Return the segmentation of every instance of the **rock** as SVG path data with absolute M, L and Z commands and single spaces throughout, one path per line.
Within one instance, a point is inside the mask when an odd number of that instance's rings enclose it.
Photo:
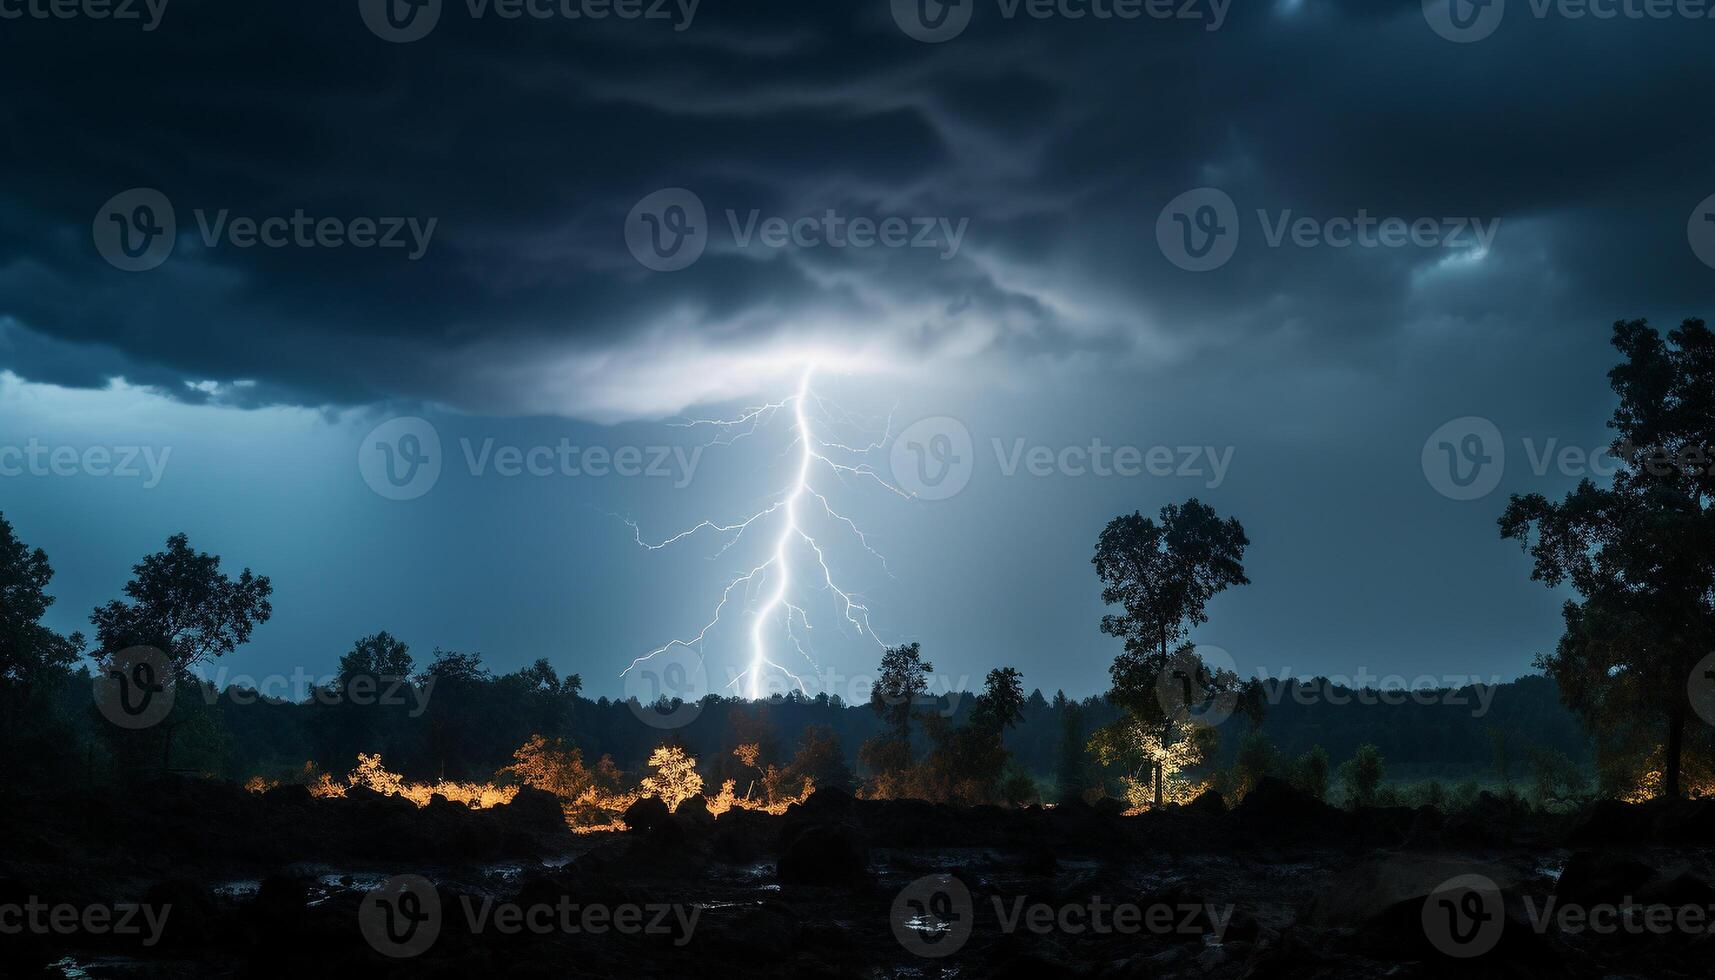
M 1231 813 L 1237 824 L 1251 834 L 1271 836 L 1332 836 L 1342 834 L 1347 824 L 1346 814 L 1277 778 L 1263 776 Z
M 1635 897 L 1640 889 L 1657 877 L 1655 869 L 1632 857 L 1607 851 L 1578 851 L 1569 859 L 1556 886 L 1555 894 L 1561 903 L 1588 906 L 1607 903 L 1618 903 Z
M 700 794 L 696 794 L 680 802 L 674 811 L 675 821 L 688 831 L 699 834 L 711 831 L 717 820 L 709 810 L 706 799 Z
M 1650 832 L 1653 839 L 1665 844 L 1685 844 L 1705 846 L 1715 838 L 1715 801 L 1707 799 L 1654 800 L 1643 808 L 1650 818 Z
M 1428 902 L 1445 883 L 1469 875 L 1488 879 L 1499 894 L 1499 932 L 1493 936 L 1494 946 L 1481 953 L 1486 976 L 1531 977 L 1562 977 L 1568 973 L 1560 951 L 1526 921 L 1518 895 L 1519 877 L 1506 866 L 1464 859 L 1402 852 L 1361 862 L 1332 879 L 1327 891 L 1313 902 L 1308 919 L 1310 925 L 1341 930 L 1335 948 L 1355 951 L 1368 958 L 1394 963 L 1416 960 L 1437 964 L 1438 969 L 1424 976 L 1462 975 L 1444 971 L 1467 961 L 1453 957 L 1456 950 L 1442 949 L 1426 927 Z
M 248 910 L 249 925 L 257 944 L 264 947 L 289 942 L 302 930 L 308 908 L 309 898 L 307 886 L 303 880 L 285 875 L 273 875 L 263 880 Z
M 1399 853 L 1362 861 L 1334 877 L 1325 893 L 1314 900 L 1309 911 L 1308 923 L 1321 927 L 1339 927 L 1364 928 L 1392 907 L 1413 901 L 1419 906 L 1443 882 L 1466 875 L 1480 875 L 1492 881 L 1502 890 L 1518 885 L 1517 875 L 1497 865 L 1446 857 Z
M 553 794 L 533 787 L 526 786 L 521 788 L 512 801 L 494 808 L 497 817 L 511 827 L 519 829 L 543 832 L 563 832 L 566 828 L 564 809 L 560 799 Z
M 1205 790 L 1183 808 L 1188 813 L 1216 815 L 1227 812 L 1228 808 L 1223 796 L 1217 791 L 1211 788 Z
M 262 794 L 262 798 L 270 805 L 279 806 L 302 806 L 311 804 L 314 800 L 307 786 L 289 783 L 279 785 L 269 789 Z
M 1569 841 L 1578 844 L 1618 846 L 1635 845 L 1645 839 L 1646 821 L 1642 808 L 1615 800 L 1598 800 L 1584 809 L 1575 820 L 1568 834 Z
M 1120 817 L 1127 808 L 1125 802 L 1113 797 L 1103 797 L 1094 804 L 1092 808 L 1096 814 L 1105 817 Z
M 801 803 L 802 811 L 806 816 L 838 820 L 843 817 L 855 801 L 850 793 L 838 787 L 824 787 L 816 790 Z
M 867 853 L 851 832 L 843 827 L 823 825 L 805 827 L 792 840 L 776 866 L 782 883 L 800 885 L 851 886 L 865 883 L 869 879 Z
M 664 801 L 654 796 L 641 798 L 629 806 L 621 817 L 630 831 L 637 832 L 648 831 L 663 823 L 669 822 L 670 814 Z
M 216 925 L 219 915 L 217 905 L 211 892 L 203 886 L 189 880 L 176 878 L 159 882 L 148 889 L 143 900 L 144 905 L 156 908 L 170 908 L 170 913 L 164 921 L 159 947 L 164 949 L 180 950 L 207 943 L 218 936 L 219 931 Z
M 1406 836 L 1407 844 L 1422 846 L 1437 843 L 1442 839 L 1445 821 L 1441 812 L 1433 806 L 1425 805 L 1417 809 L 1413 818 Z

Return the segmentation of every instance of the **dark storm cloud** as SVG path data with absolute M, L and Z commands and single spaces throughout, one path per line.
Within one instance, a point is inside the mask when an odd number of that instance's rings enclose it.
M 1712 81 L 1704 23 L 1539 20 L 1518 9 L 1491 39 L 1459 46 L 1434 35 L 1416 2 L 1235 4 L 1217 32 L 1207 22 L 1002 19 L 996 0 L 981 1 L 964 36 L 935 46 L 905 38 L 883 3 L 701 3 L 685 30 L 663 21 L 473 19 L 463 1 L 449 0 L 431 36 L 395 46 L 368 32 L 354 2 L 243 4 L 173 0 L 153 32 L 108 21 L 0 20 L 6 186 L 0 189 L 0 358 L 25 378 L 94 386 L 117 374 L 185 398 L 344 404 L 417 397 L 484 411 L 555 411 L 599 417 L 676 410 L 675 398 L 742 393 L 735 385 L 690 385 L 698 348 L 789 348 L 802 337 L 859 338 L 920 359 L 1175 361 L 1242 344 L 1265 344 L 1279 360 L 1381 357 L 1402 333 L 1643 313 L 1619 307 L 1641 293 L 1681 314 L 1707 298 L 1707 274 L 1685 244 L 1685 218 L 1709 192 L 1696 168 L 1715 138 L 1686 103 Z M 928 249 L 734 249 L 725 209 L 769 215 L 929 216 L 968 221 L 962 247 L 948 259 Z M 1267 248 L 1255 211 L 1275 214 L 1500 220 L 1493 248 L 1459 263 L 1448 249 Z M 195 210 L 236 216 L 409 217 L 437 222 L 420 261 L 385 249 L 202 247 Z M 694 189 L 708 206 L 715 241 L 690 269 L 652 273 L 633 260 L 621 234 L 626 213 L 644 194 L 674 185 Z M 103 201 L 131 187 L 157 187 L 175 204 L 180 245 L 161 268 L 131 275 L 107 266 L 92 245 L 89 225 Z M 1156 217 L 1176 194 L 1205 184 L 1223 188 L 1237 204 L 1243 239 L 1232 263 L 1204 275 L 1174 268 L 1155 245 Z M 653 364 L 673 392 L 624 393 Z

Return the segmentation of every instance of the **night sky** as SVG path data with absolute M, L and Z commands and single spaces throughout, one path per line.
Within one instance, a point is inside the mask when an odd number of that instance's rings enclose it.
M 274 579 L 276 616 L 223 665 L 233 674 L 326 673 L 358 635 L 390 629 L 425 660 L 434 647 L 479 651 L 498 670 L 546 656 L 594 695 L 625 693 L 619 671 L 655 645 L 697 632 L 733 576 L 765 558 L 775 536 L 760 523 L 728 550 L 709 532 L 656 552 L 640 547 L 706 520 L 729 525 L 765 508 L 796 475 L 789 409 L 735 442 L 733 428 L 673 425 L 788 399 L 813 360 L 817 437 L 869 452 L 817 470 L 818 489 L 865 533 L 886 567 L 832 519 L 815 531 L 842 586 L 860 594 L 877 638 L 854 633 L 825 589 L 805 597 L 815 655 L 834 692 L 875 664 L 880 642 L 921 641 L 942 685 L 977 684 L 990 666 L 1017 665 L 1028 687 L 1099 693 L 1118 642 L 1103 636 L 1091 550 L 1108 518 L 1197 496 L 1247 527 L 1251 584 L 1220 597 L 1195 635 L 1250 672 L 1449 679 L 1516 677 L 1559 636 L 1559 602 L 1494 526 L 1508 493 L 1570 489 L 1607 441 L 1612 321 L 1645 316 L 1662 329 L 1708 312 L 1715 287 L 1715 132 L 1698 106 L 1715 79 L 1706 17 L 1570 17 L 1562 6 L 1513 0 L 1502 9 L 1396 0 L 1068 5 L 1083 18 L 1013 0 L 639 3 L 448 1 L 415 11 L 374 2 L 126 4 L 137 19 L 41 16 L 46 0 L 0 1 L 0 510 L 57 568 L 51 625 L 74 631 L 170 533 Z M 749 656 L 743 595 L 705 645 L 714 690 Z

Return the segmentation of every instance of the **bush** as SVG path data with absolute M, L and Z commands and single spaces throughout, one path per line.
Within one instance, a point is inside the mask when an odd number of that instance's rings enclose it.
M 1326 752 L 1320 745 L 1316 745 L 1292 762 L 1289 780 L 1293 787 L 1320 800 L 1326 800 L 1329 780 L 1329 760 Z
M 1375 745 L 1366 743 L 1358 748 L 1354 756 L 1340 766 L 1339 774 L 1347 796 L 1347 805 L 1351 807 L 1376 805 L 1380 802 L 1378 795 L 1385 772 L 1384 761 Z

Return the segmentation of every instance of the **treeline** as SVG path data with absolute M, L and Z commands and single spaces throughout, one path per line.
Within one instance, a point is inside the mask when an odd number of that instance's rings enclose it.
M 52 572 L 44 555 L 23 545 L 0 517 L 0 701 L 0 787 L 103 782 L 172 769 L 234 779 L 299 780 L 351 771 L 360 754 L 381 756 L 390 770 L 413 780 L 486 780 L 518 762 L 518 749 L 537 735 L 567 749 L 608 782 L 638 778 L 657 749 L 670 744 L 694 759 L 709 786 L 733 778 L 743 791 L 771 773 L 783 786 L 805 777 L 874 794 L 974 802 L 1016 802 L 1111 795 L 1146 804 L 1149 780 L 1104 740 L 1131 719 L 1110 694 L 1076 700 L 1027 689 L 1018 670 L 997 667 L 979 692 L 928 694 L 929 664 L 915 643 L 885 652 L 872 699 L 862 704 L 796 694 L 755 702 L 712 694 L 695 702 L 589 699 L 578 674 L 561 674 L 547 658 L 512 672 L 494 672 L 479 654 L 436 649 L 424 659 L 386 631 L 355 640 L 326 684 L 294 700 L 276 699 L 237 684 L 218 690 L 192 670 L 237 650 L 272 613 L 267 577 L 224 574 L 217 557 L 195 551 L 181 534 L 137 564 L 123 598 L 93 610 L 94 650 L 78 635 L 62 637 L 42 626 Z M 1259 773 L 1287 769 L 1317 748 L 1336 767 L 1370 747 L 1394 777 L 1521 781 L 1543 758 L 1586 771 L 1591 745 L 1546 677 L 1529 677 L 1488 689 L 1381 696 L 1317 681 L 1264 681 L 1246 688 L 1254 704 L 1221 721 L 1201 756 L 1171 756 L 1172 747 L 1147 760 L 1191 788 L 1209 784 L 1232 794 Z M 130 678 L 136 649 L 155 650 L 159 677 L 172 691 L 170 711 L 138 728 L 117 723 L 91 695 L 97 675 Z M 1199 685 L 1217 693 L 1229 681 L 1205 677 Z

